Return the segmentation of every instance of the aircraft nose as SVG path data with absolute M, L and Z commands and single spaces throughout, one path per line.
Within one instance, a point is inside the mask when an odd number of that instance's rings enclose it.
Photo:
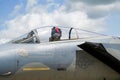
M 12 74 L 15 72 L 15 56 L 11 53 L 8 52 L 10 51 L 1 51 L 0 54 L 0 76 L 4 76 Z

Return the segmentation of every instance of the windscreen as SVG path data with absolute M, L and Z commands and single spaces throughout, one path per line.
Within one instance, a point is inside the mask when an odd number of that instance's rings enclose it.
M 39 43 L 39 39 L 37 35 L 37 31 L 35 30 L 33 30 L 28 33 L 24 35 L 19 37 L 20 38 L 15 38 L 17 39 L 10 41 L 13 43 Z

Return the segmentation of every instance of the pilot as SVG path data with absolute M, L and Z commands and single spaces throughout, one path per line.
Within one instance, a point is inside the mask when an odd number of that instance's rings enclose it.
M 62 31 L 61 33 L 61 31 L 62 30 L 57 27 L 53 27 L 51 31 L 51 36 L 50 41 L 56 41 L 60 40 L 61 36 Z

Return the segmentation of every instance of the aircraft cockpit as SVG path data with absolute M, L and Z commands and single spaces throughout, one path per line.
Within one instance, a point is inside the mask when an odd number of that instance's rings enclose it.
M 95 33 L 83 30 L 76 28 L 67 27 L 55 26 L 45 26 L 47 27 L 43 27 L 37 28 L 33 30 L 32 30 L 26 34 L 22 36 L 11 41 L 13 43 L 37 43 L 50 42 L 54 42 L 50 40 L 51 36 L 52 30 L 53 27 L 57 27 L 61 29 L 61 35 L 60 40 L 55 40 L 57 41 L 72 40 L 84 38 L 94 37 L 93 36 L 95 37 L 96 36 L 92 34 L 96 34 Z

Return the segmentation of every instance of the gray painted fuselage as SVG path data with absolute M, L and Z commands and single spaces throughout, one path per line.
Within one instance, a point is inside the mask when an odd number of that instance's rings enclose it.
M 2 44 L 0 47 L 0 80 L 57 80 L 55 79 L 60 80 L 120 80 L 120 74 L 105 64 L 101 61 L 89 54 L 85 51 L 77 46 L 86 42 L 102 43 L 102 44 L 107 51 L 114 57 L 118 60 L 120 61 L 120 40 L 119 38 L 107 37 L 101 37 L 97 38 L 81 39 L 71 40 L 67 40 L 51 42 L 35 44 L 25 44 L 27 43 L 21 44 L 16 44 L 10 43 Z M 11 73 L 8 77 L 7 73 Z

